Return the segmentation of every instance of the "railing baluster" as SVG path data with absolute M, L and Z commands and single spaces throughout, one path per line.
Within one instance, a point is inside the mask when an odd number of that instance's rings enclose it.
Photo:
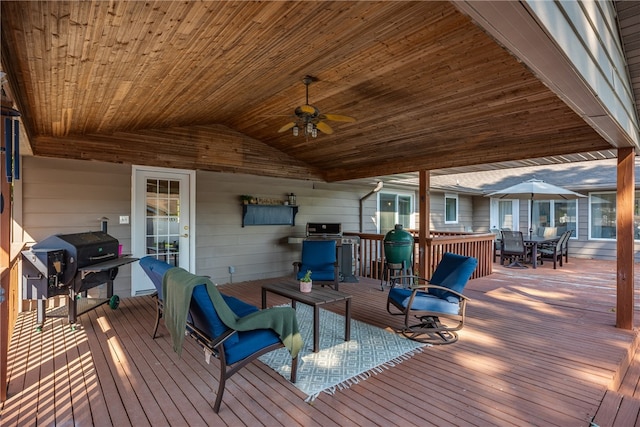
M 494 237 L 494 233 L 479 233 L 432 231 L 427 240 L 425 251 L 426 273 L 429 278 L 446 251 L 474 257 L 478 259 L 478 266 L 471 278 L 487 276 L 492 273 L 492 258 Z M 356 259 L 356 273 L 361 276 L 380 280 L 383 269 L 384 261 L 384 254 L 383 241 L 385 236 L 380 234 L 345 232 L 346 236 L 356 236 L 360 238 L 358 249 L 354 249 L 354 255 Z M 417 232 L 410 230 L 414 236 L 415 241 L 414 260 L 414 271 L 418 271 L 419 250 Z

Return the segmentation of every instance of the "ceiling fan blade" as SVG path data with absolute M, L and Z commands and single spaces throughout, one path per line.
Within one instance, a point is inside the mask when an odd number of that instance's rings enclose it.
M 316 128 L 322 132 L 326 134 L 333 134 L 334 131 L 333 130 L 327 123 L 321 121 L 316 124 Z
M 293 128 L 294 127 L 296 123 L 294 122 L 290 122 L 283 126 L 278 130 L 279 133 L 284 132 L 288 130 Z
M 298 108 L 304 113 L 311 114 L 315 114 L 316 112 L 316 108 L 308 104 L 304 104 L 306 105 L 302 105 Z
M 323 114 L 324 118 L 327 120 L 343 122 L 355 122 L 356 120 L 355 118 L 348 116 L 344 115 L 330 114 Z

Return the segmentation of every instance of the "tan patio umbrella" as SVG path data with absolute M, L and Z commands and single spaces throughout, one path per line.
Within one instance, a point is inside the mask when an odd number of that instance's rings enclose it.
M 498 191 L 489 194 L 486 196 L 501 199 L 512 199 L 531 200 L 530 211 L 530 221 L 529 235 L 530 239 L 532 235 L 533 215 L 533 200 L 572 200 L 586 196 L 564 188 L 536 179 L 531 179 L 526 181 Z

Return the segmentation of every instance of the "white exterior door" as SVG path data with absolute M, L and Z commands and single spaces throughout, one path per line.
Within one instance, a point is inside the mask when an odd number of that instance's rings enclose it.
M 190 171 L 145 167 L 134 167 L 133 176 L 132 213 L 132 246 L 133 256 L 141 258 L 150 254 L 161 260 L 190 271 L 194 271 L 193 253 L 195 245 L 194 221 L 194 172 Z M 154 292 L 155 288 L 140 266 L 136 262 L 132 270 L 132 295 L 141 295 Z

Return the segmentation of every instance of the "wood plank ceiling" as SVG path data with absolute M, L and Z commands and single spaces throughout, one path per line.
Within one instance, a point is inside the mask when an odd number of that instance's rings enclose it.
M 10 92 L 20 110 L 34 155 L 242 173 L 291 178 L 337 181 L 417 171 L 460 167 L 610 149 L 610 145 L 522 65 L 450 2 L 220 2 L 114 1 L 52 2 L 8 1 L 1 3 L 2 68 L 7 74 Z M 356 117 L 356 123 L 329 122 L 336 132 L 313 139 L 278 131 L 306 99 L 302 78 L 308 74 L 318 79 L 309 87 L 309 101 L 322 111 Z

